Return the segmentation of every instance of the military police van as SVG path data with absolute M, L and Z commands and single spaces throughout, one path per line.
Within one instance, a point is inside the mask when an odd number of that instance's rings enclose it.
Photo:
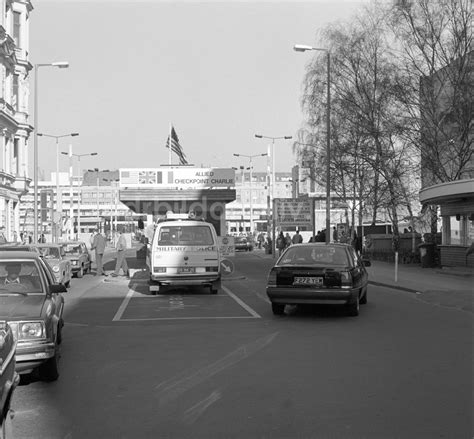
M 220 257 L 216 231 L 212 224 L 185 214 L 172 214 L 168 213 L 165 218 L 159 220 L 155 228 L 152 242 L 149 246 L 148 253 L 148 262 L 150 273 L 150 293 L 155 294 L 162 291 L 167 286 L 208 286 L 212 294 L 217 294 L 221 286 L 221 280 Z

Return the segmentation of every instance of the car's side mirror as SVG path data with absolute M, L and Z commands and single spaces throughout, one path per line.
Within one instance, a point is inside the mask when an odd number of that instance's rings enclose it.
M 52 286 L 51 284 L 49 290 L 50 294 L 66 293 L 67 291 L 67 289 L 65 285 L 61 284 L 53 284 Z

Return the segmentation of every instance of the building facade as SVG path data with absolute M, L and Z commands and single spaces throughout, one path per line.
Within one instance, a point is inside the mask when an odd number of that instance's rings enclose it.
M 13 240 L 20 227 L 20 200 L 28 190 L 31 180 L 28 175 L 28 140 L 33 129 L 29 122 L 29 87 L 28 76 L 33 67 L 28 59 L 29 53 L 29 24 L 30 14 L 33 8 L 30 0 L 0 0 L 0 229 L 7 240 Z

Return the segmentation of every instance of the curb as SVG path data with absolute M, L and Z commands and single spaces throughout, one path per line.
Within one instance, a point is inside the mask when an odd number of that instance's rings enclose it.
M 419 291 L 415 289 L 410 288 L 398 285 L 391 284 L 387 283 L 378 282 L 370 281 L 370 279 L 368 283 L 371 285 L 378 286 L 380 286 L 395 289 L 404 291 L 412 293 L 419 293 Z

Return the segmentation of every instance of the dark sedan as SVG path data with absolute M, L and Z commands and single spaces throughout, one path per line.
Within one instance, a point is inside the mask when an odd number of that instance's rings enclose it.
M 62 293 L 67 292 L 66 286 L 57 283 L 52 272 L 40 256 L 34 252 L 10 252 L 0 252 L 0 320 L 7 321 L 12 330 L 14 338 L 17 342 L 16 359 L 16 370 L 20 375 L 30 373 L 37 369 L 40 378 L 46 381 L 52 381 L 57 379 L 59 375 L 59 347 L 62 337 L 64 300 Z
M 370 265 L 370 261 L 361 259 L 352 246 L 345 244 L 310 243 L 290 246 L 285 250 L 269 273 L 266 291 L 272 305 L 274 315 L 282 315 L 286 304 L 340 304 L 345 306 L 349 315 L 356 317 L 359 313 L 359 304 L 367 303 L 368 274 L 365 267 Z

